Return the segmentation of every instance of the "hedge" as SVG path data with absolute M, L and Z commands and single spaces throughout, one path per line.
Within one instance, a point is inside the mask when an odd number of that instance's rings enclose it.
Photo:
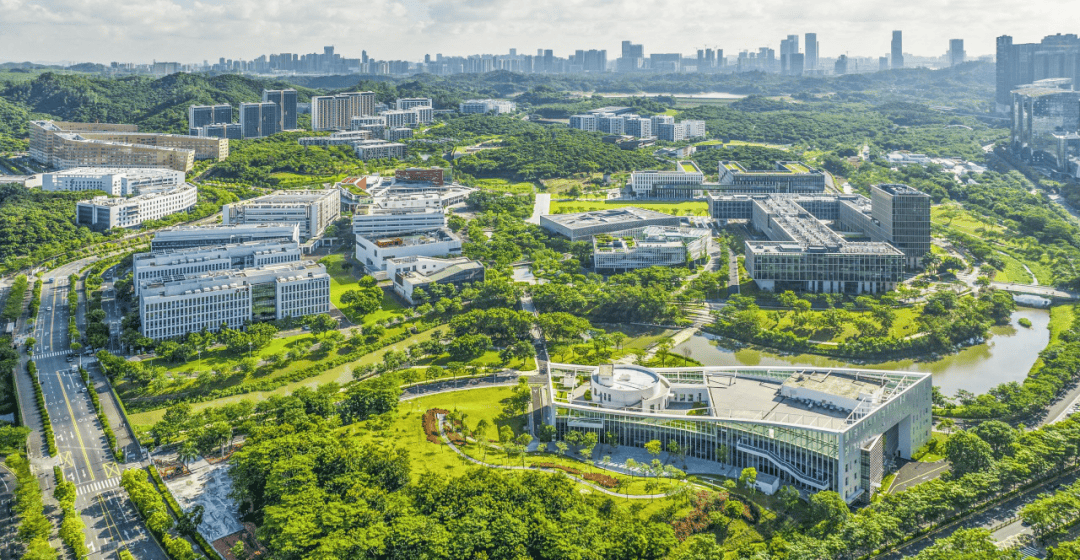
M 39 309 L 42 286 L 42 281 L 38 278 L 34 285 L 29 306 L 29 318 L 36 318 Z
M 37 375 L 37 370 L 35 362 L 27 361 L 27 371 L 32 380 L 38 409 L 42 419 L 43 429 L 46 439 L 49 455 L 54 457 L 57 453 L 57 449 L 53 430 L 43 394 L 43 391 Z
M 37 480 L 31 471 L 29 462 L 23 454 L 17 453 L 7 457 L 5 464 L 16 476 L 15 500 L 15 510 L 20 520 L 18 534 L 19 540 L 25 544 L 24 558 L 33 558 L 39 560 L 57 559 L 57 554 L 49 543 L 49 536 L 52 530 L 52 524 L 44 514 L 44 505 L 41 490 Z
M 193 560 L 206 559 L 201 554 L 197 554 L 186 540 L 172 536 L 170 532 L 174 525 L 173 518 L 165 501 L 155 486 L 149 480 L 146 471 L 139 469 L 131 469 L 124 472 L 121 478 L 121 484 L 128 493 L 130 498 L 145 521 L 148 528 L 161 544 L 167 555 L 173 560 Z
M 23 302 L 28 285 L 28 281 L 26 275 L 18 275 L 15 279 L 6 302 L 0 314 L 0 322 L 10 322 L 15 320 L 22 314 Z
M 54 472 L 57 483 L 53 494 L 61 506 L 62 519 L 59 531 L 60 538 L 76 558 L 83 558 L 89 553 L 84 534 L 85 525 L 79 513 L 75 510 L 76 488 L 73 482 L 64 480 L 60 468 L 56 465 Z
M 88 372 L 84 368 L 80 367 L 79 372 L 84 382 L 100 423 L 109 443 L 110 448 L 113 452 L 115 458 L 118 463 L 124 463 L 125 459 L 122 449 L 118 446 L 116 437 L 113 431 L 106 415 L 101 405 L 100 398 L 96 390 L 92 386 Z

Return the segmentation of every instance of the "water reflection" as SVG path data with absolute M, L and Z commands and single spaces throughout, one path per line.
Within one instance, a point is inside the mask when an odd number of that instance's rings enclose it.
M 819 367 L 839 367 L 855 365 L 868 368 L 931 372 L 935 383 L 947 395 L 953 395 L 959 388 L 980 394 L 1003 382 L 1023 380 L 1049 340 L 1049 310 L 1023 308 L 1012 315 L 1010 325 L 991 328 L 992 336 L 986 343 L 966 348 L 954 354 L 930 361 L 918 361 L 911 359 L 883 362 L 854 364 L 830 357 L 810 354 L 783 354 L 751 348 L 741 348 L 727 340 L 715 341 L 703 335 L 697 335 L 673 349 L 673 354 L 684 355 L 684 349 L 690 348 L 692 358 L 707 366 L 784 366 L 797 365 Z M 1018 322 L 1020 318 L 1028 318 L 1033 325 L 1029 328 L 1021 327 Z

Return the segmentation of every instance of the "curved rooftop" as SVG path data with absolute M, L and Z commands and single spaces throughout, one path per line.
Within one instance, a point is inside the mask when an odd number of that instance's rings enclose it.
M 598 374 L 598 383 L 613 390 L 630 391 L 640 391 L 648 389 L 660 383 L 660 376 L 652 371 L 620 365 L 615 365 L 609 375 L 602 366 Z

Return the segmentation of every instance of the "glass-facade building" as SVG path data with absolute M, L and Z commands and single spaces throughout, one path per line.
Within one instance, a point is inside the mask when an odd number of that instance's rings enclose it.
M 739 469 L 750 467 L 806 492 L 835 490 L 849 503 L 868 500 L 880 485 L 883 474 L 898 457 L 907 458 L 931 437 L 931 375 L 923 373 L 848 369 L 821 369 L 760 367 L 648 368 L 620 364 L 587 366 L 551 363 L 544 421 L 554 426 L 560 439 L 570 430 L 597 432 L 601 440 L 641 448 L 649 441 L 659 440 L 665 448 L 675 440 L 689 457 L 716 462 L 718 473 L 727 465 Z

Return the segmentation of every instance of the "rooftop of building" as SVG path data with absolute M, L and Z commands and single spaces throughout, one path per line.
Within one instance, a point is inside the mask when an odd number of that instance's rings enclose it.
M 238 253 L 260 255 L 282 252 L 299 248 L 295 242 L 270 241 L 251 241 L 249 242 L 177 249 L 164 249 L 142 253 L 137 253 L 132 257 L 135 263 L 144 263 L 148 266 L 162 266 L 176 264 L 183 262 L 196 262 L 223 255 Z
M 54 171 L 45 174 L 60 177 L 99 177 L 109 175 L 142 176 L 142 177 L 155 176 L 173 176 L 177 174 L 184 175 L 184 172 L 164 167 L 75 167 L 62 170 Z
M 398 147 L 396 146 L 404 147 L 405 145 L 400 143 L 390 142 L 382 140 L 362 140 L 356 142 L 355 146 L 359 148 L 388 147 Z
M 645 368 L 627 367 L 616 364 L 601 364 L 597 372 L 597 382 L 606 387 L 620 391 L 642 391 L 660 383 L 661 379 L 659 375 Z
M 586 111 L 586 113 L 595 115 L 605 113 L 610 113 L 616 115 L 620 115 L 631 112 L 633 108 L 622 106 L 606 106 Z
M 440 228 L 423 232 L 411 233 L 403 235 L 386 236 L 378 237 L 368 237 L 358 236 L 358 239 L 364 239 L 380 248 L 417 246 L 456 240 L 460 240 L 460 238 L 450 230 L 446 228 Z
M 721 367 L 665 368 L 622 367 L 608 364 L 606 368 L 613 368 L 612 383 L 627 391 L 642 390 L 666 380 L 675 390 L 696 386 L 704 388 L 708 395 L 707 407 L 701 415 L 687 417 L 687 408 L 674 406 L 651 414 L 655 416 L 681 416 L 697 420 L 726 419 L 771 422 L 836 431 L 841 431 L 932 374 L 922 372 L 888 371 L 848 368 L 766 367 Z M 866 401 L 857 412 L 803 397 L 788 397 L 781 394 L 782 387 L 811 389 L 819 393 L 836 397 L 840 401 Z M 582 366 L 552 363 L 550 369 L 553 383 L 567 373 L 601 375 L 606 366 Z M 578 398 L 572 404 L 595 408 L 603 408 Z
M 155 279 L 142 285 L 140 290 L 142 298 L 157 296 L 173 296 L 182 294 L 224 290 L 250 284 L 259 284 L 271 282 L 288 282 L 307 277 L 327 276 L 325 268 L 322 264 L 306 262 L 294 262 L 243 269 L 233 269 L 190 275 L 180 275 Z
M 300 190 L 280 191 L 254 198 L 233 203 L 234 206 L 261 206 L 284 205 L 293 205 L 299 203 L 308 203 L 320 201 L 329 197 L 339 196 L 338 190 L 330 189 L 321 189 L 317 190 Z
M 594 247 L 601 251 L 619 251 L 632 249 L 636 247 L 680 247 L 691 241 L 711 236 L 711 231 L 703 228 L 692 228 L 669 226 L 646 226 L 646 227 L 594 236 Z
M 422 271 L 410 271 L 402 275 L 413 283 L 426 282 L 438 282 L 452 277 L 462 272 L 474 270 L 482 270 L 485 268 L 481 262 L 464 257 L 460 257 L 453 259 L 441 259 L 449 262 L 446 267 L 434 272 L 426 273 Z
M 678 168 L 684 172 L 689 173 L 702 173 L 701 169 L 697 165 L 695 162 L 688 160 L 678 161 Z
M 795 161 L 777 161 L 773 169 L 746 169 L 739 161 L 725 160 L 720 162 L 720 166 L 734 173 L 745 174 L 816 174 L 821 173 L 820 171 L 805 164 L 806 163 Z
M 211 235 L 215 233 L 232 233 L 242 231 L 265 231 L 269 232 L 278 230 L 285 231 L 298 231 L 299 223 L 269 223 L 247 224 L 220 224 L 205 226 L 193 226 L 189 225 L 172 227 L 160 230 L 155 235 L 155 237 L 168 236 L 183 234 L 200 234 Z
M 182 191 L 197 191 L 197 187 L 189 183 L 184 183 L 179 185 L 149 189 L 143 189 L 141 194 L 136 196 L 126 197 L 97 196 L 89 200 L 81 200 L 79 203 L 105 207 L 118 206 L 133 204 L 159 197 L 163 195 L 178 193 Z
M 193 150 L 184 148 L 165 147 L 113 141 L 94 139 L 83 136 L 83 134 L 90 134 L 90 132 L 79 133 L 75 132 L 61 132 L 55 135 L 65 139 L 75 141 L 129 149 L 134 146 L 140 148 L 150 150 L 175 152 L 186 154 L 194 154 Z
M 894 195 L 917 196 L 929 198 L 930 196 L 918 190 L 903 184 L 879 184 L 874 186 L 884 192 Z
M 616 208 L 569 214 L 558 214 L 541 216 L 541 218 L 569 228 L 583 228 L 604 225 L 631 224 L 635 221 L 657 219 L 678 219 L 670 215 L 651 210 L 630 206 Z

